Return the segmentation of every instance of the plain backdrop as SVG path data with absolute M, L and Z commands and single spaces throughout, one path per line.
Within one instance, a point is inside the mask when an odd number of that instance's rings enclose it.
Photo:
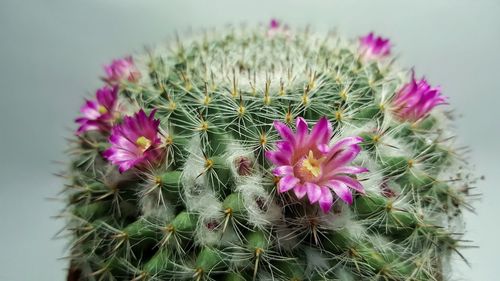
M 181 34 L 190 29 L 196 30 L 205 27 L 221 27 L 229 23 L 264 23 L 274 16 L 294 26 L 310 24 L 315 30 L 322 31 L 335 27 L 346 36 L 355 37 L 373 30 L 391 38 L 402 65 L 414 66 L 417 73 L 426 75 L 432 84 L 442 86 L 444 94 L 450 97 L 451 104 L 462 117 L 456 122 L 460 142 L 471 147 L 469 158 L 486 180 L 479 183 L 478 192 L 484 193 L 482 201 L 475 203 L 477 214 L 466 214 L 468 230 L 466 237 L 480 248 L 463 251 L 473 268 L 469 268 L 462 262 L 457 260 L 454 268 L 462 280 L 500 280 L 500 187 L 499 153 L 500 81 L 500 1 L 472 0 L 394 1 L 322 1 L 316 0 L 260 1 L 226 1 L 66 0 L 0 0 L 0 281 L 51 281 L 64 280 L 66 261 L 58 259 L 64 255 L 64 240 L 52 240 L 53 235 L 62 227 L 63 221 L 50 219 L 63 207 L 61 203 L 46 198 L 55 197 L 63 183 L 51 174 L 63 168 L 53 162 L 64 160 L 65 138 L 76 128 L 73 122 L 85 95 L 93 92 L 100 84 L 98 76 L 102 74 L 102 66 L 113 59 L 165 41 L 176 31 Z

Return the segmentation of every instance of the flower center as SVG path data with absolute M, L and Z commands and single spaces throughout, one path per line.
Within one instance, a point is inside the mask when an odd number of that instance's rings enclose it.
M 101 114 L 105 114 L 109 111 L 102 105 L 101 104 L 98 108 L 98 112 Z
M 306 181 L 313 180 L 318 177 L 321 173 L 321 164 L 324 160 L 324 158 L 316 159 L 312 151 L 309 151 L 309 153 L 307 157 L 300 163 L 299 170 L 299 174 L 302 179 Z
M 143 136 L 140 136 L 136 141 L 136 145 L 140 148 L 141 152 L 143 152 L 145 151 L 151 146 L 152 142 L 147 138 Z

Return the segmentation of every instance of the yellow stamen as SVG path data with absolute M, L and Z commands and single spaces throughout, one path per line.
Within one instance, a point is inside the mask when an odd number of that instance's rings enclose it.
M 136 141 L 136 145 L 140 148 L 142 152 L 146 151 L 151 145 L 152 144 L 150 140 L 147 138 L 143 136 L 140 136 Z
M 309 151 L 308 157 L 302 162 L 302 167 L 313 176 L 316 177 L 318 177 L 321 171 L 320 165 L 322 161 L 322 159 L 315 159 L 312 151 Z
M 98 112 L 101 114 L 105 114 L 109 111 L 102 105 L 101 104 L 98 108 Z

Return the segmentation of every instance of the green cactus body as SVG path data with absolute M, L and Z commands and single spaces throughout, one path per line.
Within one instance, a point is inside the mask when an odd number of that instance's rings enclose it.
M 394 113 L 394 97 L 408 80 L 408 71 L 401 70 L 386 58 L 369 59 L 361 53 L 357 43 L 344 40 L 335 34 L 319 35 L 306 30 L 274 30 L 229 28 L 226 32 L 214 34 L 208 33 L 198 38 L 177 43 L 166 49 L 161 48 L 134 57 L 136 70 L 128 78 L 110 83 L 118 87 L 118 100 L 122 107 L 121 117 L 112 119 L 112 126 L 126 121 L 123 117 L 142 109 L 158 118 L 159 159 L 120 172 L 102 153 L 109 148 L 109 131 L 86 131 L 72 144 L 73 154 L 68 176 L 68 228 L 74 239 L 71 245 L 72 265 L 81 271 L 82 280 L 445 280 L 447 259 L 462 246 L 453 222 L 460 222 L 460 212 L 468 203 L 469 172 L 462 163 L 449 137 L 448 127 L 450 120 L 441 109 L 435 109 L 426 116 L 410 121 Z M 346 136 L 362 136 L 361 151 L 353 163 L 370 171 L 350 177 L 362 183 L 365 192 L 355 192 L 352 207 L 334 195 L 332 211 L 324 212 L 305 198 L 299 199 L 292 193 L 278 191 L 276 183 L 282 179 L 272 174 L 275 165 L 265 155 L 282 139 L 273 126 L 273 121 L 280 121 L 296 130 L 295 122 L 300 116 L 312 124 L 325 116 L 333 126 L 333 141 Z M 133 141 L 144 151 L 155 145 L 151 138 L 145 136 Z M 308 158 L 299 163 L 315 176 L 317 164 Z

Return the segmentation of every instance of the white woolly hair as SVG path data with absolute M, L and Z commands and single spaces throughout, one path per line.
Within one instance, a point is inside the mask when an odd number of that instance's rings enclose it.
M 377 154 L 383 157 L 395 157 L 400 156 L 412 159 L 412 155 L 411 150 L 406 144 L 394 137 L 390 134 L 383 134 L 380 139 L 380 143 L 376 146 Z
M 157 178 L 161 176 L 162 171 L 153 167 L 149 167 L 147 171 L 141 176 L 143 180 L 138 190 L 137 194 L 139 198 L 139 206 L 141 210 L 141 214 L 145 217 L 152 217 L 160 220 L 161 221 L 167 221 L 175 217 L 175 208 L 164 196 L 161 186 Z
M 347 281 L 357 281 L 353 278 L 355 277 L 347 270 L 343 268 L 338 268 L 335 275 L 338 276 L 338 280 Z
M 328 261 L 330 261 L 322 255 L 321 251 L 318 251 L 320 250 L 308 247 L 304 249 L 304 252 L 306 256 L 307 263 L 306 267 L 305 274 L 310 276 L 311 275 L 316 271 L 324 272 L 328 270 L 330 266 Z
M 227 227 L 224 231 L 221 223 L 217 228 L 212 230 L 207 228 L 203 220 L 200 220 L 197 226 L 195 233 L 195 244 L 202 246 L 210 246 L 223 247 L 233 245 L 236 243 L 241 243 L 239 235 L 235 231 L 233 227 Z M 222 221 L 223 219 L 219 220 Z
M 369 236 L 367 236 L 367 238 L 372 245 L 373 243 L 373 247 L 378 250 L 384 255 L 384 251 L 394 252 L 398 252 L 400 253 L 404 252 L 404 248 L 399 248 L 401 247 L 397 244 L 392 242 L 386 237 L 382 235 L 378 234 L 373 234 Z
M 234 163 L 239 159 L 243 157 L 247 159 L 252 163 L 252 167 L 255 171 L 255 165 L 257 165 L 253 151 L 245 148 L 238 142 L 232 142 L 228 144 L 227 151 L 225 154 L 226 164 L 230 169 L 233 176 L 237 181 L 245 180 L 245 176 L 239 175 L 237 165 Z M 252 174 L 256 173 L 254 171 Z
M 103 181 L 103 183 L 107 186 L 111 188 L 116 188 L 118 184 L 122 181 L 127 181 L 133 179 L 134 179 L 135 175 L 133 171 L 127 171 L 123 173 L 119 173 L 118 169 L 117 169 L 113 166 L 109 165 L 106 170 L 106 172 L 101 174 Z
M 300 242 L 300 237 L 297 237 L 297 235 L 290 235 L 290 230 L 288 226 L 285 222 L 286 221 L 280 221 L 282 222 L 278 223 L 274 226 L 276 238 L 276 244 L 281 250 L 286 251 L 292 251 Z
M 283 281 L 277 278 L 280 278 L 275 276 L 274 276 L 270 273 L 265 271 L 260 270 L 262 271 L 259 271 L 257 275 L 258 275 L 258 279 L 256 280 L 263 281 L 276 281 L 274 280 Z
M 186 162 L 182 171 L 181 181 L 183 186 L 185 206 L 187 206 L 188 210 L 198 213 L 203 213 L 208 209 L 219 206 L 220 208 L 220 202 L 212 189 L 211 189 L 205 174 L 205 161 L 200 144 L 201 144 L 199 136 L 195 135 L 191 140 L 188 147 L 189 147 L 190 155 L 186 160 Z
M 349 123 L 344 125 L 345 126 L 338 127 L 338 130 L 336 130 L 336 133 L 332 140 L 332 142 L 336 142 L 345 137 L 352 136 L 357 136 L 365 132 L 374 132 L 377 130 L 378 126 L 376 122 L 374 121 L 369 121 L 362 124 Z
M 364 226 L 363 222 L 354 218 L 354 215 L 350 208 L 347 204 L 342 204 L 340 215 L 337 215 L 334 220 L 330 220 L 325 226 L 334 231 L 345 230 L 353 237 L 361 239 L 363 237 L 367 235 L 366 227 Z
M 395 210 L 412 210 L 412 208 L 414 204 L 415 199 L 411 193 L 401 193 L 399 196 L 395 197 L 389 199 L 391 204 Z
M 261 177 L 257 176 L 252 176 L 250 177 L 246 177 L 240 184 L 236 186 L 236 191 L 240 193 L 244 202 L 245 207 L 248 214 L 248 222 L 257 227 L 263 229 L 279 220 L 281 217 L 281 208 L 275 202 L 270 194 L 266 191 L 262 185 Z M 263 204 L 266 208 L 262 210 L 255 199 L 260 199 L 264 200 Z
M 168 221 L 172 220 L 175 216 L 175 209 L 173 205 L 167 204 L 158 204 L 158 198 L 162 195 L 157 191 L 153 191 L 146 195 L 140 197 L 139 201 L 140 209 L 141 207 L 141 212 L 144 217 L 150 217 L 162 220 L 163 221 Z
M 351 212 L 347 204 L 346 204 L 339 199 L 337 199 L 333 208 L 337 211 L 327 213 L 319 212 L 319 219 L 322 225 L 327 228 L 333 230 L 337 230 L 343 228 L 347 221 L 353 219 Z
M 455 130 L 450 130 L 450 128 L 452 128 L 456 125 L 453 123 L 451 118 L 453 113 L 443 110 L 443 108 L 437 107 L 432 111 L 433 112 L 429 115 L 436 119 L 435 125 L 440 131 L 447 132 L 454 134 L 455 134 Z
M 343 137 L 352 136 L 357 136 L 363 133 L 373 133 L 379 136 L 379 141 L 375 143 L 376 155 L 380 157 L 398 156 L 411 157 L 411 150 L 406 143 L 395 137 L 396 129 L 389 129 L 393 124 L 390 118 L 386 118 L 383 123 L 369 122 L 357 127 L 353 125 L 349 126 L 343 126 L 340 133 L 335 136 L 332 140 L 334 143 Z
M 218 225 L 215 229 L 208 229 L 205 223 L 212 220 L 221 223 L 224 219 L 223 207 L 221 202 L 208 183 L 204 157 L 201 151 L 199 137 L 194 137 L 189 144 L 190 155 L 187 159 L 182 174 L 182 181 L 184 189 L 184 199 L 188 210 L 196 213 L 200 216 L 198 222 L 195 233 L 195 240 L 198 245 L 209 246 L 219 246 L 223 244 L 227 244 L 237 239 L 237 235 L 232 228 L 226 228 L 222 234 L 223 229 L 222 225 Z
M 204 201 L 208 204 L 203 211 L 199 213 L 199 217 L 195 233 L 196 238 L 195 241 L 198 245 L 209 246 L 220 245 L 222 234 L 222 223 L 224 219 L 224 214 L 222 211 L 222 203 L 217 201 L 213 202 L 208 201 Z M 213 229 L 209 229 L 206 224 L 206 223 L 211 221 L 215 221 L 219 224 Z
M 369 152 L 362 150 L 357 156 L 353 163 L 355 165 L 367 168 L 369 172 L 357 175 L 358 179 L 362 184 L 366 192 L 376 194 L 380 194 L 382 191 L 381 186 L 384 180 L 383 173 L 381 170 L 380 165 L 376 162 L 374 158 L 369 155 Z

